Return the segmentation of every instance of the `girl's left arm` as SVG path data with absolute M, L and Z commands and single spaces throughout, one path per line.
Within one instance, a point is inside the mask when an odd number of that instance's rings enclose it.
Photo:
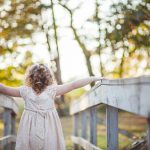
M 22 97 L 20 95 L 19 88 L 11 87 L 4 85 L 0 83 L 0 94 L 2 94 L 15 97 Z
M 82 78 L 71 82 L 60 85 L 57 85 L 56 88 L 57 89 L 56 92 L 56 96 L 61 95 L 62 95 L 73 90 L 84 86 L 88 84 L 89 84 L 94 81 L 98 81 L 106 78 L 102 77 L 96 76 L 89 76 L 91 77 Z

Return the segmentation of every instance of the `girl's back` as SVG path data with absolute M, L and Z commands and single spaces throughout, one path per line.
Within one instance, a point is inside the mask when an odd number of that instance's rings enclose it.
M 21 118 L 18 130 L 17 137 L 16 146 L 15 150 L 52 150 L 65 150 L 65 145 L 64 138 L 61 125 L 58 114 L 55 107 L 54 100 L 56 93 L 56 91 L 57 85 L 49 85 L 51 86 L 47 86 L 45 90 L 41 93 L 37 95 L 31 87 L 25 86 L 21 86 L 19 92 L 20 90 L 20 94 L 25 101 L 25 108 Z
M 56 84 L 52 84 L 52 85 L 47 86 L 45 90 L 39 94 L 35 93 L 35 92 L 31 87 L 27 86 L 21 86 L 19 90 L 20 92 L 21 97 L 25 100 L 25 110 L 26 108 L 35 110 L 40 109 L 47 109 L 53 107 L 55 107 L 54 102 L 56 94 L 56 89 L 57 85 Z

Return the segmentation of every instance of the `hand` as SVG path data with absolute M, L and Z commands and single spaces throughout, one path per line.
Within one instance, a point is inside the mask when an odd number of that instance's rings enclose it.
M 0 84 L 0 88 L 2 88 L 4 86 L 1 82 Z
M 4 89 L 4 86 L 1 82 L 0 85 L 0 92 L 1 94 Z
M 91 80 L 94 81 L 101 81 L 106 78 L 103 77 L 97 76 L 91 76 Z

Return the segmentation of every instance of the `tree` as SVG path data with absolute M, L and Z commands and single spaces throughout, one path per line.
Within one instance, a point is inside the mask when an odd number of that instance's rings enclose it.
M 24 82 L 23 78 L 24 80 L 24 75 L 26 71 L 27 67 L 33 64 L 32 53 L 29 51 L 28 50 L 25 54 L 21 63 L 17 64 L 17 66 L 11 65 L 8 66 L 2 69 L 0 69 L 0 82 L 5 84 L 8 85 L 15 86 L 19 86 Z M 16 58 L 17 57 L 14 57 L 10 59 L 12 60 L 10 61 L 15 62 Z
M 150 19 L 150 11 L 148 7 L 148 2 L 145 0 L 143 0 L 141 4 L 140 0 L 138 4 L 133 3 L 136 1 L 127 1 L 127 3 L 120 2 L 116 4 L 113 4 L 111 8 L 112 10 L 112 14 L 110 15 L 110 19 L 106 22 L 114 29 L 110 32 L 109 33 L 107 29 L 107 34 L 106 38 L 111 42 L 112 49 L 117 52 L 121 49 L 123 50 L 122 54 L 122 58 L 120 60 L 119 68 L 117 69 L 120 77 L 128 76 L 126 72 L 130 72 L 131 68 L 132 70 L 135 68 L 136 72 L 139 68 L 140 62 L 142 62 L 145 58 L 147 64 L 143 69 L 144 73 L 147 69 L 148 71 L 148 66 L 150 66 L 149 61 L 149 56 L 150 47 L 149 49 L 150 41 L 150 37 L 149 39 L 150 33 L 150 27 L 149 23 Z M 138 64 L 137 62 L 134 67 L 133 69 L 132 61 L 137 60 Z M 116 20 L 114 24 L 112 20 Z M 132 65 L 132 68 L 128 67 Z

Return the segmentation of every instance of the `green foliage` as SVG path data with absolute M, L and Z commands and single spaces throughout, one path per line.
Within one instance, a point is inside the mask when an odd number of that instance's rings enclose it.
M 32 53 L 28 51 L 27 51 L 24 56 L 22 63 L 17 65 L 16 67 L 12 66 L 9 66 L 3 69 L 0 69 L 0 82 L 5 84 L 7 85 L 14 86 L 18 86 L 22 84 L 23 83 L 24 75 L 26 71 L 27 67 L 33 64 L 32 57 Z
M 92 57 L 96 55 L 99 56 L 100 65 L 97 68 L 100 73 L 104 76 L 110 76 L 114 78 L 123 77 L 128 77 L 140 75 L 149 73 L 150 63 L 150 46 L 150 16 L 149 1 L 145 0 L 121 1 L 112 4 L 110 8 L 110 15 L 105 18 L 101 17 L 101 7 L 103 2 L 95 0 L 94 6 L 95 10 L 92 15 L 91 14 L 80 28 L 75 28 L 73 22 L 79 21 L 74 19 L 74 11 L 82 11 L 82 7 L 79 7 L 73 11 L 73 10 L 68 7 L 67 2 L 63 4 L 63 9 L 70 10 L 65 12 L 70 13 L 71 21 L 70 27 L 73 31 L 76 40 L 83 51 L 85 57 L 87 68 L 90 74 L 94 74 L 93 72 L 92 63 Z M 15 58 L 19 55 L 18 50 L 19 47 L 23 47 L 27 45 L 37 44 L 32 42 L 32 38 L 33 34 L 39 31 L 42 32 L 46 32 L 47 39 L 48 43 L 49 53 L 51 49 L 51 43 L 49 39 L 52 35 L 55 40 L 54 32 L 50 35 L 48 34 L 50 30 L 51 25 L 46 22 L 42 22 L 41 12 L 46 12 L 46 10 L 51 9 L 50 5 L 46 6 L 37 0 L 26 1 L 23 0 L 19 1 L 1 1 L 0 4 L 1 7 L 0 12 L 0 56 L 5 60 L 9 53 L 11 57 L 14 57 L 11 61 L 15 61 Z M 18 64 L 18 66 L 11 65 L 4 70 L 1 71 L 1 81 L 7 84 L 14 80 L 17 85 L 21 83 L 20 78 L 20 74 L 24 74 L 26 67 L 31 64 L 33 58 L 27 55 L 28 59 L 24 58 L 21 64 Z M 107 61 L 103 61 L 103 57 L 107 51 L 107 50 L 111 48 L 111 52 L 108 53 L 109 57 Z M 62 7 L 61 1 L 56 1 L 54 4 L 54 8 L 61 5 Z M 13 72 L 20 72 L 18 74 Z M 12 74 L 11 78 L 8 77 Z M 58 31 L 57 31 L 59 36 L 59 29 Z M 108 67 L 111 65 L 113 67 Z M 59 44 L 59 37 L 58 42 Z
M 0 42 L 1 40 L 0 49 L 0 55 L 3 55 L 8 53 L 12 53 L 16 51 L 18 47 L 18 46 L 22 46 L 27 45 L 32 43 L 31 39 L 30 42 L 26 43 L 20 42 L 20 40 L 29 38 L 30 40 L 32 36 L 32 35 L 40 29 L 40 20 L 39 22 L 40 16 L 40 12 L 41 10 L 40 3 L 38 0 L 28 1 L 22 0 L 20 1 L 4 1 L 1 3 L 0 4 L 1 9 L 0 10 Z
M 142 0 L 142 2 L 138 1 L 132 0 L 134 1 L 121 2 L 112 5 L 111 10 L 111 14 L 107 23 L 112 29 L 112 31 L 108 31 L 106 28 L 106 38 L 109 42 L 110 41 L 113 52 L 113 53 L 117 53 L 121 49 L 123 50 L 122 57 L 121 57 L 119 65 L 116 66 L 115 70 L 112 71 L 112 73 L 118 73 L 120 77 L 126 77 L 131 76 L 138 75 L 140 69 L 141 74 L 145 74 L 143 73 L 149 71 L 149 59 L 150 53 L 149 55 L 150 47 L 150 15 L 150 11 L 148 2 L 146 0 Z M 145 65 L 142 66 L 141 63 L 144 62 L 145 60 Z M 116 63 L 118 59 L 116 57 Z

